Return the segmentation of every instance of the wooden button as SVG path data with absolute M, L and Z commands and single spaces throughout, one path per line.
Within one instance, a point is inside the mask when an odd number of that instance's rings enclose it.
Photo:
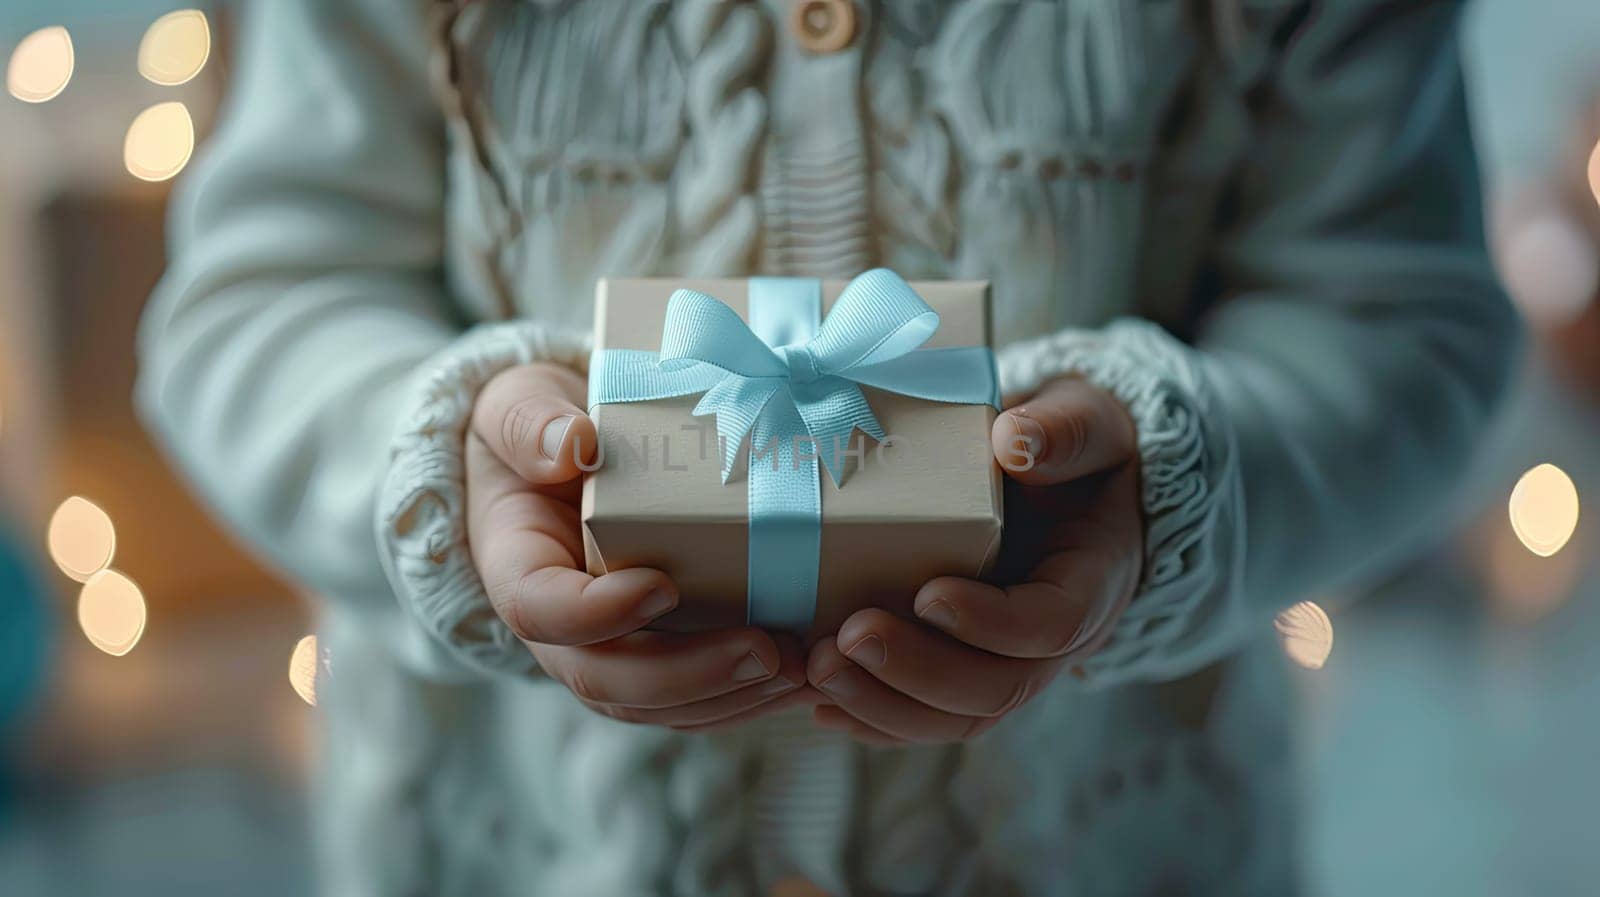
M 833 53 L 843 49 L 853 41 L 856 29 L 856 10 L 851 0 L 796 0 L 793 6 L 790 25 L 796 39 L 802 47 L 811 52 L 820 54 Z
M 790 878 L 777 882 L 769 892 L 769 897 L 832 897 L 829 894 L 803 878 Z

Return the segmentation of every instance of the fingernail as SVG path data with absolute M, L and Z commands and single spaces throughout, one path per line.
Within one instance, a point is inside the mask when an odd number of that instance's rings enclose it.
M 954 608 L 943 598 L 932 600 L 916 612 L 918 617 L 924 621 L 936 627 L 946 631 L 953 630 L 957 627 L 957 617 Z
M 883 641 L 876 635 L 869 635 L 859 640 L 843 653 L 854 661 L 867 668 L 874 669 L 883 665 L 886 659 L 886 650 Z
M 855 694 L 857 690 L 854 675 L 849 669 L 841 669 L 817 685 L 819 689 L 829 694 L 847 698 Z
M 558 418 L 547 424 L 541 436 L 541 449 L 544 456 L 551 460 L 558 460 L 560 452 L 565 436 L 576 416 L 569 414 Z
M 640 604 L 640 613 L 647 619 L 653 619 L 673 609 L 677 603 L 677 596 L 666 589 L 656 589 L 647 595 Z
M 750 652 L 738 663 L 733 672 L 734 679 L 740 682 L 769 678 L 773 672 L 755 652 Z
M 764 695 L 778 695 L 795 689 L 799 685 L 782 676 L 778 676 L 767 682 L 755 687 L 760 688 L 760 693 Z
M 1035 460 L 1043 456 L 1046 452 L 1046 434 L 1042 424 L 1028 416 L 1025 408 L 1011 409 L 1007 414 L 1018 434 L 1024 438 L 1026 447 Z

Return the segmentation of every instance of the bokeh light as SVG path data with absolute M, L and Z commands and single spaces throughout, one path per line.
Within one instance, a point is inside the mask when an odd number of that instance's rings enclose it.
M 1509 513 L 1512 526 L 1517 536 L 1528 550 L 1542 557 L 1552 556 L 1566 545 L 1576 528 L 1580 511 L 1576 487 L 1566 473 L 1553 464 L 1543 463 L 1525 472 L 1512 491 L 1509 503 Z
M 317 640 L 315 635 L 307 635 L 298 641 L 292 652 L 288 668 L 289 681 L 296 694 L 309 705 L 316 706 L 316 688 L 320 664 Z
M 193 123 L 187 108 L 182 102 L 167 102 L 148 107 L 130 125 L 125 139 L 124 152 L 125 165 L 130 174 L 145 181 L 164 181 L 177 175 L 187 164 L 193 152 L 195 139 Z
M 1291 661 L 1307 669 L 1321 669 L 1330 655 L 1333 643 L 1333 629 L 1331 621 L 1325 611 L 1314 602 L 1304 601 L 1296 604 L 1279 613 L 1275 620 L 1275 627 L 1284 651 Z
M 211 35 L 208 22 L 203 12 L 195 9 L 183 9 L 166 14 L 155 21 L 144 34 L 138 53 L 138 70 L 145 78 L 158 85 L 169 86 L 181 85 L 194 78 L 204 67 L 211 52 Z
M 75 65 L 75 54 L 70 34 L 64 27 L 52 26 L 35 31 L 24 38 L 13 51 L 7 69 L 7 87 L 10 94 L 17 99 L 29 103 L 43 103 L 55 98 L 66 88 L 71 79 Z
M 116 542 L 115 529 L 110 518 L 102 508 L 85 498 L 74 496 L 63 502 L 52 515 L 47 532 L 47 545 L 51 558 L 64 574 L 79 582 L 85 582 L 110 564 L 115 554 Z
M 1597 142 L 1590 156 L 1588 163 L 1588 178 L 1592 193 L 1599 204 L 1600 202 L 1600 142 Z
M 121 656 L 131 651 L 142 637 L 147 619 L 146 605 L 141 589 L 129 578 L 116 570 L 103 570 L 89 579 L 80 592 L 77 611 L 79 624 L 84 634 L 95 647 L 110 655 Z

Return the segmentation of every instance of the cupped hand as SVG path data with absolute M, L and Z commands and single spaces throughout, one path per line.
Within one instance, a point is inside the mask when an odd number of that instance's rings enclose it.
M 864 742 L 885 744 L 950 742 L 977 736 L 1045 688 L 1061 671 L 1097 648 L 1135 591 L 1142 572 L 1143 536 L 1135 426 L 1116 398 L 1081 379 L 1060 379 L 1047 384 L 1037 395 L 999 415 L 992 432 L 993 449 L 1008 478 L 1005 541 L 994 584 L 953 577 L 932 580 L 917 593 L 912 621 L 879 609 L 861 610 L 847 619 L 835 637 L 814 645 L 807 661 L 808 678 L 831 703 L 813 710 L 818 725 L 848 732 Z
M 597 450 L 596 428 L 579 406 L 586 388 L 581 375 L 557 365 L 531 364 L 503 371 L 488 383 L 476 402 L 466 446 L 466 513 L 470 551 L 495 611 L 528 647 L 543 669 L 594 711 L 620 720 L 690 730 L 734 724 L 783 707 L 819 701 L 813 689 L 805 688 L 804 653 L 797 641 L 749 627 L 689 634 L 644 630 L 644 626 L 677 606 L 679 595 L 671 579 L 658 570 L 633 568 L 594 577 L 585 572 L 579 512 L 582 467 L 591 463 Z

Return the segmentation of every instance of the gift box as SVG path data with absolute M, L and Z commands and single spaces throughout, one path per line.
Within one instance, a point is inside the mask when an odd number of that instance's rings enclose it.
M 737 280 L 609 279 L 598 284 L 589 405 L 602 442 L 599 466 L 586 476 L 581 510 L 587 566 L 594 575 L 640 565 L 660 569 L 676 580 L 680 606 L 652 626 L 682 631 L 750 624 L 815 636 L 833 632 L 853 611 L 872 605 L 907 613 L 918 587 L 939 575 L 981 576 L 998 552 L 1002 525 L 1001 478 L 989 437 L 999 401 L 989 337 L 989 286 L 980 282 L 908 282 L 881 268 L 847 282 L 784 278 Z

